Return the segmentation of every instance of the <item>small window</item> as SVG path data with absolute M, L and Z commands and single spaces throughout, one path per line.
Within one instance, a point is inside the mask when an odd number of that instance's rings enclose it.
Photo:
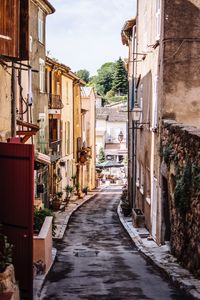
M 45 63 L 43 59 L 39 59 L 39 84 L 40 92 L 45 92 Z
M 138 161 L 137 159 L 136 173 L 136 186 L 139 187 L 140 183 L 140 166 Z
M 68 120 L 67 125 L 67 152 L 69 156 L 70 152 L 70 138 L 71 140 L 70 131 L 71 131 L 70 128 L 70 123 Z
M 158 126 L 158 76 L 155 76 L 153 83 L 153 106 L 152 111 L 153 109 L 152 118 L 152 128 L 156 129 Z
M 140 172 L 140 190 L 141 194 L 144 194 L 144 169 L 141 163 Z
M 44 15 L 41 9 L 39 9 L 38 14 L 38 38 L 39 42 L 44 43 Z
M 69 102 L 69 94 L 68 96 L 69 91 L 68 82 L 66 82 L 66 103 L 68 106 Z

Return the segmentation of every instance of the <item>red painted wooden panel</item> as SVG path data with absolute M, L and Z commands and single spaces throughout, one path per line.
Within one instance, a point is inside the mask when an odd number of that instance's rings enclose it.
M 10 241 L 14 246 L 14 263 L 16 275 L 16 278 L 19 282 L 19 287 L 24 299 L 32 300 L 33 286 L 33 196 L 34 164 L 34 152 L 33 145 L 6 143 L 0 143 L 0 203 L 1 207 L 0 212 L 0 221 L 3 225 L 3 231 L 8 237 Z

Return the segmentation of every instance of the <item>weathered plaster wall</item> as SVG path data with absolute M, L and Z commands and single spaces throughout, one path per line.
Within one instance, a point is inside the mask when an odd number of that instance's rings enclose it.
M 199 38 L 200 28 L 200 2 L 197 0 L 177 0 L 173 1 L 169 0 L 164 0 L 164 5 L 163 9 L 164 13 L 163 17 L 164 21 L 163 44 L 163 114 L 164 118 L 168 118 L 173 119 L 179 122 L 183 122 L 192 125 L 200 125 L 200 121 L 199 117 L 200 111 L 200 88 L 199 84 L 200 68 L 199 51 L 200 53 L 200 42 Z
M 0 141 L 4 141 L 8 138 L 10 137 L 11 129 L 11 77 L 0 65 L 0 81 L 1 79 L 0 88 Z M 8 68 L 8 72 L 12 71 Z
M 166 120 L 163 125 L 161 139 L 161 155 L 164 163 L 167 167 L 167 175 L 169 194 L 170 221 L 171 223 L 171 251 L 183 265 L 196 275 L 200 277 L 200 230 L 199 232 L 200 224 L 200 149 L 200 130 L 194 127 L 188 126 L 172 121 Z
M 33 72 L 32 75 L 32 85 L 33 101 L 32 110 L 33 114 L 33 118 L 32 122 L 40 126 L 42 125 L 38 123 L 39 117 L 39 113 L 45 113 L 44 124 L 44 131 L 45 149 L 44 151 L 47 155 L 48 151 L 48 142 L 49 138 L 48 125 L 48 96 L 46 92 L 40 92 L 39 83 L 39 72 Z M 32 2 L 31 0 L 30 7 L 31 20 L 30 25 L 30 34 L 32 37 L 32 50 L 30 53 L 30 64 L 34 70 L 39 71 L 39 61 L 41 58 L 44 62 L 46 58 L 45 34 L 45 28 L 44 30 L 44 43 L 39 42 L 38 37 L 38 8 L 39 10 L 38 4 Z M 34 138 L 34 144 L 36 149 L 41 150 L 39 144 L 38 146 L 39 140 L 39 136 L 40 132 L 38 132 Z M 46 15 L 44 11 L 44 29 L 46 26 Z

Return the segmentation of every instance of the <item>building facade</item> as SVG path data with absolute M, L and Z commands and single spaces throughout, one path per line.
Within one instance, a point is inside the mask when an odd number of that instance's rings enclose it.
M 191 144 L 196 141 L 199 128 L 199 93 L 198 76 L 199 62 L 196 55 L 199 50 L 198 34 L 200 29 L 199 14 L 200 4 L 196 1 L 178 1 L 158 0 L 154 1 L 140 0 L 137 4 L 137 14 L 136 19 L 127 21 L 122 30 L 122 40 L 129 48 L 129 125 L 132 129 L 129 133 L 130 158 L 134 162 L 129 166 L 132 177 L 129 182 L 132 186 L 129 191 L 133 208 L 139 208 L 145 216 L 145 224 L 154 240 L 159 244 L 169 243 L 172 252 L 184 265 L 197 274 L 199 255 L 199 247 L 194 241 L 199 238 L 195 227 L 199 222 L 194 206 L 198 198 L 197 193 L 199 188 L 196 184 L 196 171 L 199 167 L 199 163 L 194 159 L 193 154 L 188 152 L 187 144 L 182 142 L 189 138 Z M 189 252 L 189 247 L 193 247 L 193 254 L 191 259 Z M 192 178 L 188 186 L 186 176 Z M 183 195 L 187 194 L 187 201 Z M 198 150 L 195 155 L 198 157 Z

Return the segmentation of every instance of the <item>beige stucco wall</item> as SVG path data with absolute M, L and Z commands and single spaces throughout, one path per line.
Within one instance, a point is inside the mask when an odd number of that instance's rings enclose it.
M 9 75 L 0 65 L 0 82 L 1 80 L 0 89 L 0 141 L 5 141 L 9 136 L 10 138 L 11 130 L 11 75 Z M 6 70 L 10 73 L 11 69 Z
M 89 189 L 91 189 L 95 188 L 95 174 L 96 154 L 96 148 L 95 131 L 96 115 L 95 104 L 96 100 L 94 91 L 95 90 L 91 89 L 90 96 L 86 97 L 82 95 L 81 102 L 82 100 L 82 108 L 86 110 L 87 110 L 85 117 L 86 133 L 86 142 L 87 146 L 91 147 L 91 156 L 92 156 L 88 163 L 88 165 L 85 169 L 86 174 L 84 175 L 85 181 L 85 185 L 87 186 L 88 184 Z
M 62 161 L 65 161 L 65 166 L 61 167 L 62 179 L 61 183 L 61 187 L 60 187 L 62 191 L 67 184 L 72 185 L 73 185 L 73 182 L 71 178 L 76 173 L 75 170 L 74 160 L 73 153 L 73 142 L 72 144 L 73 138 L 73 80 L 65 74 L 63 72 L 62 77 L 62 102 L 64 106 L 61 112 L 62 130 Z M 70 123 L 70 134 L 68 137 L 68 126 Z M 69 144 L 69 153 L 68 150 L 67 143 L 68 139 L 70 141 Z
M 137 139 L 137 150 L 136 159 L 139 163 L 139 186 L 137 187 L 136 204 L 143 210 L 145 217 L 146 225 L 150 232 L 150 233 L 154 233 L 154 237 L 159 243 L 160 235 L 160 218 L 159 220 L 160 212 L 159 165 L 160 161 L 159 154 L 159 137 L 158 133 L 154 131 L 154 124 L 153 120 L 155 103 L 156 103 L 155 86 L 156 79 L 160 80 L 159 57 L 160 46 L 153 47 L 156 43 L 157 38 L 156 33 L 156 1 L 152 0 L 142 0 L 138 2 L 138 12 L 136 28 L 137 28 L 137 47 L 136 51 L 142 55 L 136 55 L 136 61 L 134 71 L 134 76 L 138 84 L 137 95 L 138 103 L 143 102 L 142 117 L 140 122 L 149 123 L 151 124 L 143 125 L 143 129 L 136 129 Z M 153 231 L 153 209 L 154 211 L 154 222 L 155 226 Z M 142 169 L 143 171 L 143 188 L 142 185 Z M 159 100 L 157 110 L 160 111 Z M 159 89 L 158 91 L 157 97 L 159 97 Z M 137 81 L 140 76 L 140 82 Z M 157 194 L 155 197 L 155 189 Z
M 48 121 L 48 96 L 46 92 L 40 92 L 39 87 L 39 72 L 33 72 L 32 75 L 32 91 L 33 95 L 32 116 L 33 119 L 32 122 L 33 123 L 40 126 L 40 122 L 38 122 L 39 118 L 39 113 L 44 113 L 45 115 L 44 123 L 45 133 L 45 153 L 48 154 L 48 142 L 49 138 Z M 35 1 L 30 1 L 30 13 L 31 17 L 30 28 L 30 34 L 32 37 L 32 50 L 30 53 L 30 64 L 34 70 L 39 70 L 39 59 L 46 60 L 46 47 L 45 42 L 46 36 L 46 32 L 44 29 L 44 44 L 40 43 L 38 39 L 38 12 L 39 6 L 38 1 L 36 5 Z M 35 147 L 39 150 L 39 144 L 38 146 L 39 138 L 39 131 L 34 138 Z M 47 12 L 43 11 L 44 15 L 44 28 L 46 28 L 46 13 Z

